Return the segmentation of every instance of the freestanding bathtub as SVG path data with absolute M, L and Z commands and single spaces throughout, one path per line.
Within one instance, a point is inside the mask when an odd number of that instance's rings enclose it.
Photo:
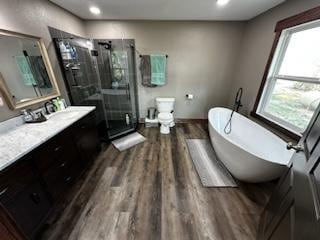
M 229 135 L 224 133 L 224 129 L 231 115 L 231 110 L 226 108 L 214 108 L 209 111 L 208 117 L 209 121 L 209 131 L 212 144 L 218 157 L 234 177 L 242 181 L 255 183 L 268 181 L 279 178 L 289 163 L 294 151 L 286 150 L 286 143 L 278 137 L 269 131 L 247 118 L 234 111 L 232 122 L 232 130 Z

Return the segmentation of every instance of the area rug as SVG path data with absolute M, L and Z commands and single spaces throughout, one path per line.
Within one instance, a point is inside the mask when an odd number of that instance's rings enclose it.
M 205 139 L 186 139 L 190 155 L 200 179 L 203 186 L 206 187 L 238 187 L 235 181 L 224 165 L 218 160 L 213 148 L 209 140 Z
M 146 139 L 145 137 L 137 132 L 133 133 L 123 137 L 116 140 L 112 141 L 112 143 L 119 151 L 123 151 L 128 149 L 136 145 L 145 141 Z

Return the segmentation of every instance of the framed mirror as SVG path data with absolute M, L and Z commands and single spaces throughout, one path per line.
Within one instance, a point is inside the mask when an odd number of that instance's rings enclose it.
M 60 94 L 54 74 L 49 60 L 47 51 L 41 38 L 29 35 L 12 32 L 4 30 L 0 30 L 0 90 L 8 105 L 13 110 L 20 109 L 59 96 Z

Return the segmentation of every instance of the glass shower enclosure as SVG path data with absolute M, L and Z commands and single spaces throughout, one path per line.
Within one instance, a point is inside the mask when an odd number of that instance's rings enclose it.
M 96 121 L 101 137 L 109 139 L 114 139 L 128 133 L 135 131 L 137 127 L 139 118 L 138 113 L 138 105 L 135 56 L 134 43 L 134 39 L 108 39 L 90 40 L 82 38 L 68 38 L 66 39 L 55 39 L 56 47 L 59 56 L 60 64 L 64 74 L 65 81 L 69 96 L 72 105 L 90 105 L 96 106 Z
M 136 79 L 136 71 L 134 43 L 134 39 L 100 39 L 98 40 L 94 40 L 94 47 L 97 51 L 97 59 L 99 74 L 101 81 L 101 92 L 105 105 L 108 130 L 112 136 L 117 136 L 130 131 L 135 128 L 138 123 L 138 115 Z

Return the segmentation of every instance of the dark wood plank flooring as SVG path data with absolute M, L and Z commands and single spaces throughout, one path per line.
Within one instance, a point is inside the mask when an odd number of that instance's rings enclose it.
M 207 126 L 203 124 L 179 124 L 172 130 L 170 135 L 161 135 L 158 129 L 145 129 L 142 125 L 139 131 L 149 139 L 145 142 L 121 153 L 111 145 L 106 146 L 91 168 L 84 175 L 74 187 L 67 201 L 58 209 L 56 214 L 48 222 L 41 239 L 48 239 L 93 240 L 97 239 L 118 240 L 134 239 L 141 240 L 159 239 L 168 240 L 208 239 L 217 240 L 248 240 L 255 239 L 259 219 L 270 193 L 273 184 L 240 184 L 240 188 L 203 188 L 188 152 L 185 139 L 190 138 L 208 138 Z

